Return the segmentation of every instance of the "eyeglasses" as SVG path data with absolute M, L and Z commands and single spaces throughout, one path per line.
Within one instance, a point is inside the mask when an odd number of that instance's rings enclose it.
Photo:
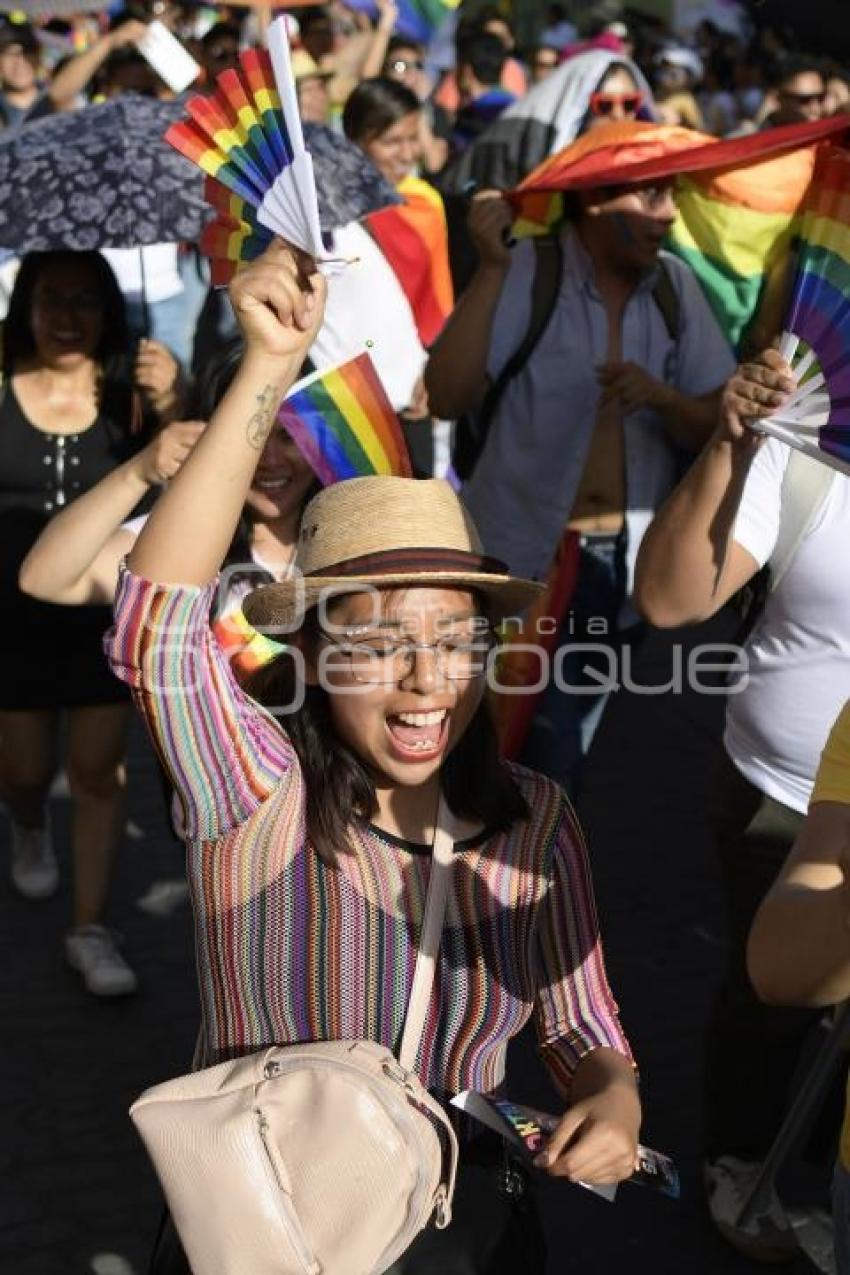
M 469 640 L 465 638 L 445 638 L 432 644 L 372 638 L 360 641 L 338 642 L 322 631 L 322 640 L 337 653 L 339 664 L 336 671 L 344 672 L 358 682 L 373 685 L 395 685 L 407 679 L 413 671 L 417 651 L 433 652 L 440 676 L 451 681 L 467 681 L 484 674 L 493 644 L 489 636 Z M 334 671 L 334 665 L 325 665 L 326 671 Z
M 608 185 L 601 188 L 606 201 L 617 199 L 624 195 L 636 196 L 646 209 L 654 212 L 669 200 L 675 200 L 675 185 L 669 181 L 659 181 L 658 183 L 638 186 L 632 185 Z
M 409 70 L 420 70 L 424 69 L 424 63 L 420 60 L 397 59 L 387 65 L 387 70 L 398 74 L 402 74 Z
M 669 201 L 675 199 L 675 188 L 670 182 L 663 184 L 633 187 L 632 191 L 639 199 L 642 204 L 651 211 L 655 211 Z
M 822 91 L 811 93 L 800 93 L 784 89 L 780 91 L 781 97 L 800 106 L 804 106 L 816 103 L 823 103 L 826 97 L 826 92 Z
M 546 59 L 535 58 L 533 65 L 535 70 L 555 70 L 559 64 L 558 58 Z
M 636 115 L 643 102 L 643 94 L 639 92 L 624 94 L 598 92 L 591 95 L 589 104 L 591 113 L 599 117 L 604 117 L 612 115 L 618 105 L 625 114 Z

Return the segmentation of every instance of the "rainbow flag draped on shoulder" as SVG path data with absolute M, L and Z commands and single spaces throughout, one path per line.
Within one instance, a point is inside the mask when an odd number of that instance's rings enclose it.
M 410 305 L 421 342 L 427 349 L 435 340 L 453 309 L 454 297 L 448 250 L 448 238 L 445 210 L 441 196 L 430 184 L 419 178 L 408 176 L 396 187 L 404 203 L 381 209 L 366 216 L 365 224 L 392 268 Z

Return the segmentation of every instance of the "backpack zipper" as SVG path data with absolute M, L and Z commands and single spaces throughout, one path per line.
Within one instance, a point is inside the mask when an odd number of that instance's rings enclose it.
M 293 1204 L 289 1187 L 283 1180 L 268 1133 L 269 1126 L 267 1118 L 260 1108 L 253 1108 L 257 1123 L 257 1127 L 268 1165 L 278 1189 L 278 1201 L 281 1218 L 290 1243 L 306 1275 L 320 1275 L 321 1267 L 310 1248 Z

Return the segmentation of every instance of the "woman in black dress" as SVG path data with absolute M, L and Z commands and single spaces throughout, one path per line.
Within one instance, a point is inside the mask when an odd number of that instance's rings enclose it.
M 102 636 L 111 619 L 107 607 L 64 608 L 30 599 L 17 587 L 20 564 L 49 518 L 148 442 L 130 376 L 124 302 L 109 266 L 98 253 L 32 253 L 24 259 L 14 288 L 3 334 L 3 384 L 0 393 L 0 658 L 0 789 L 11 819 L 12 879 L 19 892 L 30 898 L 45 898 L 57 888 L 58 873 L 46 815 L 47 793 L 56 769 L 60 710 L 66 710 L 65 763 L 73 806 L 74 927 L 66 939 L 66 955 L 93 994 L 114 995 L 134 991 L 137 981 L 103 923 L 111 874 L 124 823 L 125 747 L 129 708 L 125 688 L 111 675 L 102 653 Z

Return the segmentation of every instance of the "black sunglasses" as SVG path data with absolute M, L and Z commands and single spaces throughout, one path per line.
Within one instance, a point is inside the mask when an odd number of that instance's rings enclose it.
M 825 90 L 813 93 L 800 93 L 789 90 L 781 90 L 781 96 L 801 106 L 808 105 L 814 103 L 821 103 L 825 100 L 826 94 Z

